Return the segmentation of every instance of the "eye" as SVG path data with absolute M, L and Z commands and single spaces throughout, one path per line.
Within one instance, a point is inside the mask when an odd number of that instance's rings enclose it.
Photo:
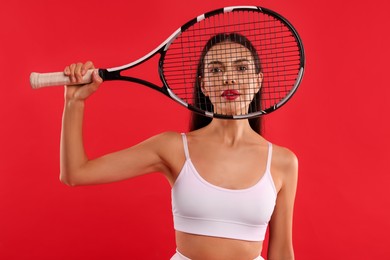
M 210 69 L 210 72 L 214 74 L 221 73 L 222 72 L 222 68 L 218 67 L 214 67 Z
M 238 67 L 237 65 L 237 70 L 240 71 L 244 72 L 244 71 L 248 70 L 248 66 L 244 65 L 239 65 Z

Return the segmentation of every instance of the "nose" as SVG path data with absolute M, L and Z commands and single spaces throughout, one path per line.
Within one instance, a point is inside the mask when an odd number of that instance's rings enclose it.
M 236 80 L 232 79 L 228 80 L 230 79 L 225 79 L 224 82 L 225 85 L 235 84 L 236 82 Z
M 228 85 L 235 84 L 236 82 L 235 76 L 233 71 L 229 69 L 230 70 L 225 71 L 223 79 L 223 83 L 224 85 Z
M 229 85 L 234 84 L 236 83 L 236 79 L 234 77 L 232 73 L 226 73 L 224 76 L 223 82 L 225 85 Z

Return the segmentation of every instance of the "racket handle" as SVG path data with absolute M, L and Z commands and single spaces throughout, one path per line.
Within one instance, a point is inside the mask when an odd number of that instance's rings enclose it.
M 41 73 L 32 72 L 30 75 L 30 84 L 33 89 L 52 86 L 68 85 L 79 85 L 86 84 L 92 82 L 92 77 L 91 77 L 94 70 L 92 69 L 87 71 L 83 78 L 81 82 L 74 83 L 72 84 L 70 81 L 69 77 L 65 75 L 64 74 L 63 72 Z

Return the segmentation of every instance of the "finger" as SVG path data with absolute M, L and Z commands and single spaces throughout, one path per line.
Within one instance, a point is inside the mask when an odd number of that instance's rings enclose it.
M 102 82 L 103 82 L 102 78 L 99 76 L 97 70 L 94 70 L 92 74 L 92 83 L 88 85 L 88 89 L 89 88 L 91 92 L 89 93 L 92 93 L 96 91 L 99 87 Z
M 103 79 L 99 76 L 98 71 L 99 70 L 94 70 L 92 74 L 92 80 L 93 84 L 95 84 L 100 85 L 103 81 Z
M 74 64 L 72 64 L 69 66 L 70 72 L 70 79 L 71 83 L 75 83 L 76 81 L 75 74 L 75 70 L 76 64 L 72 63 Z
M 77 63 L 75 69 L 75 76 L 78 82 L 82 82 L 83 77 L 82 77 L 81 73 L 81 69 L 83 65 L 82 63 Z
M 101 83 L 102 85 L 103 80 L 99 75 L 97 71 L 98 70 L 94 70 L 92 74 L 92 83 L 88 85 L 89 91 L 90 91 L 89 94 L 91 94 L 97 90 L 99 87 Z
M 66 66 L 64 70 L 64 74 L 67 76 L 71 75 L 70 74 L 70 71 L 69 66 Z
M 95 68 L 93 62 L 89 61 L 87 61 L 87 62 L 83 64 L 81 70 L 81 74 L 84 76 L 87 71 L 87 70 L 92 69 L 94 69 Z

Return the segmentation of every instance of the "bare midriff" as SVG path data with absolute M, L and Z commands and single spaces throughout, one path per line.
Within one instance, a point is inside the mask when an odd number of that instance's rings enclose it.
M 261 253 L 263 242 L 261 241 L 249 241 L 225 238 L 221 238 L 208 236 L 190 234 L 178 231 L 176 231 L 176 242 L 178 251 L 185 256 L 193 260 L 226 260 L 249 259 L 255 259 Z

